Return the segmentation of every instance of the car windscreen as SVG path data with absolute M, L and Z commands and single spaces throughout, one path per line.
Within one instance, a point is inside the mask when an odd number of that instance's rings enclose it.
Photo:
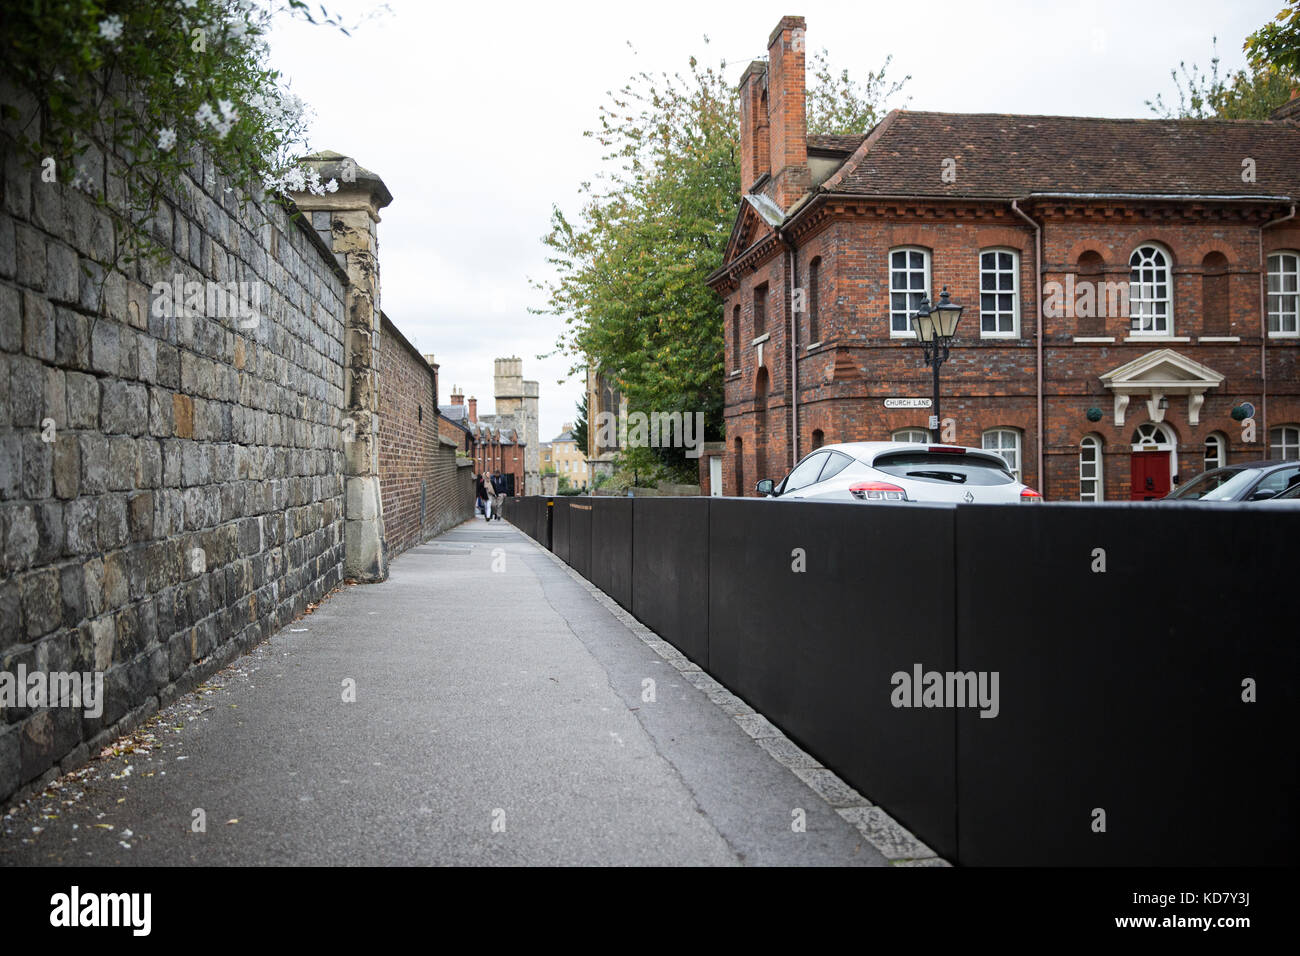
M 923 451 L 905 451 L 879 455 L 872 463 L 873 468 L 895 477 L 946 484 L 960 484 L 981 486 L 1014 484 L 1015 478 L 1001 461 L 974 455 Z
M 1217 469 L 1205 473 L 1174 490 L 1166 498 L 1174 500 L 1233 500 L 1259 477 L 1259 471 L 1252 469 Z

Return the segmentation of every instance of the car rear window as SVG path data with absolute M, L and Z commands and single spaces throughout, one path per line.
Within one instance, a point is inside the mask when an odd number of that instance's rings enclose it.
M 946 484 L 962 484 L 979 486 L 1002 485 L 1015 482 L 1015 478 L 1002 461 L 975 455 L 921 451 L 904 451 L 884 454 L 874 460 L 872 467 L 895 477 Z

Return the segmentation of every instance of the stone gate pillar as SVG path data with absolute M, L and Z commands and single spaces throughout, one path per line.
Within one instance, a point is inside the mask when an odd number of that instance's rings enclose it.
M 392 196 L 380 177 L 340 153 L 326 151 L 306 157 L 302 165 L 317 171 L 323 184 L 332 179 L 338 183 L 338 191 L 320 196 L 296 192 L 292 198 L 348 274 L 350 284 L 346 299 L 344 402 L 342 421 L 345 469 L 345 576 L 365 583 L 385 580 L 387 568 L 378 457 L 378 360 L 381 334 L 380 279 L 377 246 L 378 211 L 391 203 Z

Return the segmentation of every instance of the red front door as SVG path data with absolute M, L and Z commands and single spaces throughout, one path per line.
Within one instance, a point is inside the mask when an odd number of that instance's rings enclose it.
M 1170 492 L 1170 451 L 1135 452 L 1131 456 L 1131 500 L 1153 500 L 1165 497 Z

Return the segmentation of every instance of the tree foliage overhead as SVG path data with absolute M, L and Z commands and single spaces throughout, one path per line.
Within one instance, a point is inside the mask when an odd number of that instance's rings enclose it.
M 1253 59 L 1246 68 L 1222 74 L 1215 37 L 1209 71 L 1203 71 L 1195 62 L 1189 67 L 1185 61 L 1169 72 L 1177 90 L 1177 105 L 1167 104 L 1161 94 L 1145 103 L 1152 111 L 1163 118 L 1265 119 L 1289 99 L 1292 87 L 1296 82 L 1294 70 L 1260 59 Z
M 1243 48 L 1253 63 L 1270 67 L 1276 71 L 1291 77 L 1300 76 L 1300 0 L 1288 0 L 1282 10 L 1269 22 L 1246 38 Z
M 564 319 L 555 351 L 571 359 L 570 376 L 591 364 L 619 385 L 630 411 L 704 412 L 708 440 L 721 438 L 724 370 L 722 303 L 704 280 L 720 266 L 740 202 L 739 100 L 725 61 L 713 68 L 692 57 L 686 72 L 635 75 L 600 107 L 598 127 L 586 133 L 604 148 L 604 171 L 581 187 L 582 207 L 574 218 L 555 205 L 545 243 L 556 278 L 533 285 L 546 295 L 546 304 L 532 312 Z M 884 67 L 856 83 L 848 72 L 833 73 L 824 50 L 815 57 L 808 102 L 810 130 L 839 133 L 865 132 L 904 82 L 887 84 Z M 668 478 L 694 470 L 679 450 L 658 456 Z

